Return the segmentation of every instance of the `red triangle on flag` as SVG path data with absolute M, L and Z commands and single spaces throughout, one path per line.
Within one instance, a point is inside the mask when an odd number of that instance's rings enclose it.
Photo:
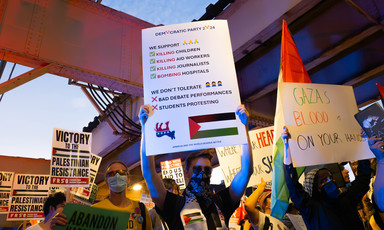
M 52 151 L 52 155 L 56 154 L 57 150 L 56 152 L 56 149 L 53 148 Z
M 384 87 L 382 86 L 378 83 L 376 83 L 381 96 L 381 98 L 384 104 Z
M 188 223 L 192 218 L 190 218 L 186 216 L 183 215 L 183 218 L 184 220 L 186 226 Z
M 192 138 L 198 131 L 198 130 L 202 127 L 190 118 L 188 118 L 189 124 L 190 136 L 191 140 Z
M 282 70 L 283 82 L 291 82 L 310 83 L 312 82 L 304 66 L 296 46 L 292 38 L 288 28 L 287 23 L 283 20 L 282 32 L 281 53 L 281 66 Z
M 14 190 L 13 191 L 12 195 L 14 196 L 17 192 Z

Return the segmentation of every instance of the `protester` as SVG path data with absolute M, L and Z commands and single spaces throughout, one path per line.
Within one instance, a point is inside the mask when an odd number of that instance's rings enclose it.
M 160 217 L 156 211 L 156 209 L 152 209 L 148 211 L 151 217 L 152 225 L 153 230 L 167 230 L 169 229 L 167 225 L 164 220 Z M 162 180 L 167 191 L 168 191 L 177 195 L 179 195 L 181 194 L 180 189 L 175 180 L 170 178 L 165 178 Z
M 305 223 L 308 229 L 349 229 L 365 229 L 356 209 L 358 204 L 369 188 L 370 178 L 371 172 L 369 160 L 359 160 L 358 173 L 355 180 L 347 190 L 340 194 L 329 170 L 324 168 L 311 170 L 306 176 L 304 184 L 304 188 L 298 181 L 297 173 L 295 169 L 292 165 L 292 161 L 288 142 L 289 136 L 288 130 L 284 127 L 283 131 L 281 136 L 285 144 L 285 179 L 291 198 L 295 205 L 302 215 Z
M 66 198 L 64 194 L 65 193 L 59 192 L 58 193 L 52 194 L 50 195 L 44 203 L 43 209 L 44 211 L 44 217 L 45 215 L 44 221 L 41 221 L 41 222 L 31 226 L 26 229 L 28 230 L 43 230 L 47 229 L 47 230 L 51 229 L 50 227 L 52 219 L 56 214 L 62 211 L 65 206 L 66 202 Z
M 283 229 L 288 230 L 288 228 L 279 220 L 271 216 L 270 217 L 271 210 L 270 203 L 271 197 L 271 192 L 269 191 L 264 192 L 266 183 L 262 178 L 260 183 L 257 188 L 248 198 L 245 203 L 245 209 L 251 222 L 254 229 Z M 261 211 L 256 208 L 258 203 Z
M 376 178 L 374 183 L 372 200 L 375 211 L 374 215 L 371 219 L 370 223 L 373 229 L 384 229 L 384 146 L 383 137 L 371 137 L 368 142 L 371 150 L 376 157 Z
M 182 196 L 179 196 L 167 191 L 164 186 L 159 175 L 156 172 L 154 158 L 153 156 L 147 156 L 145 144 L 145 126 L 150 109 L 150 105 L 141 106 L 139 116 L 142 127 L 141 156 L 142 169 L 143 175 L 147 183 L 152 199 L 156 205 L 156 209 L 171 229 L 227 229 L 229 219 L 238 206 L 253 171 L 253 164 L 252 155 L 248 144 L 243 145 L 243 151 L 241 157 L 241 168 L 234 178 L 230 186 L 227 188 L 214 194 L 210 189 L 210 180 L 212 169 L 212 155 L 209 150 L 197 151 L 190 154 L 186 161 L 185 168 L 185 174 L 189 182 Z M 239 106 L 236 112 L 243 124 L 247 126 L 248 113 L 243 106 Z
M 143 229 L 150 230 L 152 226 L 150 217 L 148 211 L 143 203 L 138 202 L 130 199 L 126 197 L 126 189 L 129 182 L 128 172 L 128 168 L 123 162 L 119 161 L 112 161 L 107 168 L 105 180 L 107 185 L 110 189 L 110 193 L 109 197 L 100 202 L 93 205 L 92 207 L 124 212 L 130 212 L 131 214 L 129 220 L 127 224 L 127 229 Z M 61 225 L 65 225 L 67 222 L 66 216 L 62 213 L 58 213 L 52 222 L 51 226 L 53 229 L 56 224 Z

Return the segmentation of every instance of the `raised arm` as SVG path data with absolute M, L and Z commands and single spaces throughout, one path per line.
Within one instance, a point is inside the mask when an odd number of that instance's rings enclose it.
M 262 178 L 260 183 L 257 188 L 248 198 L 245 203 L 245 209 L 251 222 L 255 225 L 258 225 L 259 221 L 259 211 L 256 207 L 257 201 L 264 190 L 266 185 L 266 183 Z
M 370 148 L 376 157 L 377 164 L 376 167 L 376 178 L 374 183 L 373 192 L 375 201 L 380 211 L 380 212 L 384 212 L 384 148 L 384 142 L 382 138 L 374 137 L 370 137 L 369 142 Z M 384 218 L 384 213 L 382 216 L 383 220 Z
M 145 124 L 148 118 L 149 111 L 150 109 L 149 105 L 142 105 L 139 113 L 139 117 L 142 127 L 141 150 L 141 161 L 142 173 L 145 180 L 153 201 L 160 210 L 163 210 L 165 197 L 167 192 L 162 181 L 160 177 L 156 172 L 155 165 L 155 160 L 154 156 L 146 156 L 145 133 Z
M 288 188 L 291 199 L 299 210 L 302 211 L 306 208 L 307 203 L 310 198 L 309 194 L 304 191 L 303 187 L 298 180 L 297 170 L 293 167 L 292 163 L 291 154 L 289 146 L 289 141 L 290 135 L 287 128 L 285 127 L 284 126 L 281 136 L 282 140 L 283 140 L 285 152 L 284 163 L 284 173 L 286 184 Z
M 241 122 L 246 126 L 247 144 L 242 145 L 241 162 L 241 168 L 239 172 L 235 176 L 229 188 L 229 192 L 232 200 L 235 201 L 239 201 L 243 195 L 250 178 L 253 172 L 253 159 L 251 149 L 249 144 L 248 126 L 247 128 L 249 114 L 243 105 L 242 105 L 237 108 L 236 114 L 240 117 Z

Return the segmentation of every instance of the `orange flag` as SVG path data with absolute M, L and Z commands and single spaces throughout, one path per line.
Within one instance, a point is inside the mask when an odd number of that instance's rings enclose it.
M 289 203 L 289 192 L 285 182 L 284 173 L 284 145 L 280 135 L 285 124 L 282 108 L 282 99 L 279 90 L 285 82 L 307 83 L 311 83 L 311 80 L 304 66 L 294 42 L 288 29 L 286 22 L 283 19 L 282 31 L 281 54 L 281 61 L 278 81 L 278 85 L 276 109 L 274 124 L 275 135 L 274 136 L 273 161 L 272 184 L 271 209 L 271 215 L 278 219 L 282 220 Z M 297 168 L 298 174 L 299 175 L 303 172 L 304 168 Z

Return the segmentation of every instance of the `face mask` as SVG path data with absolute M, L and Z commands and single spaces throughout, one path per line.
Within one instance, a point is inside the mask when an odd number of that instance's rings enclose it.
M 189 191 L 198 197 L 209 197 L 210 195 L 210 179 L 208 175 L 203 171 L 196 172 L 198 171 L 196 170 L 193 171 L 192 177 L 187 187 Z
M 111 177 L 108 178 L 108 182 L 110 189 L 114 192 L 119 193 L 123 191 L 126 188 L 127 184 L 127 177 L 125 176 L 121 176 L 118 172 L 115 176 Z
M 324 185 L 321 190 L 321 193 L 326 197 L 330 199 L 337 199 L 339 194 L 339 191 L 336 185 L 333 181 L 330 181 Z

